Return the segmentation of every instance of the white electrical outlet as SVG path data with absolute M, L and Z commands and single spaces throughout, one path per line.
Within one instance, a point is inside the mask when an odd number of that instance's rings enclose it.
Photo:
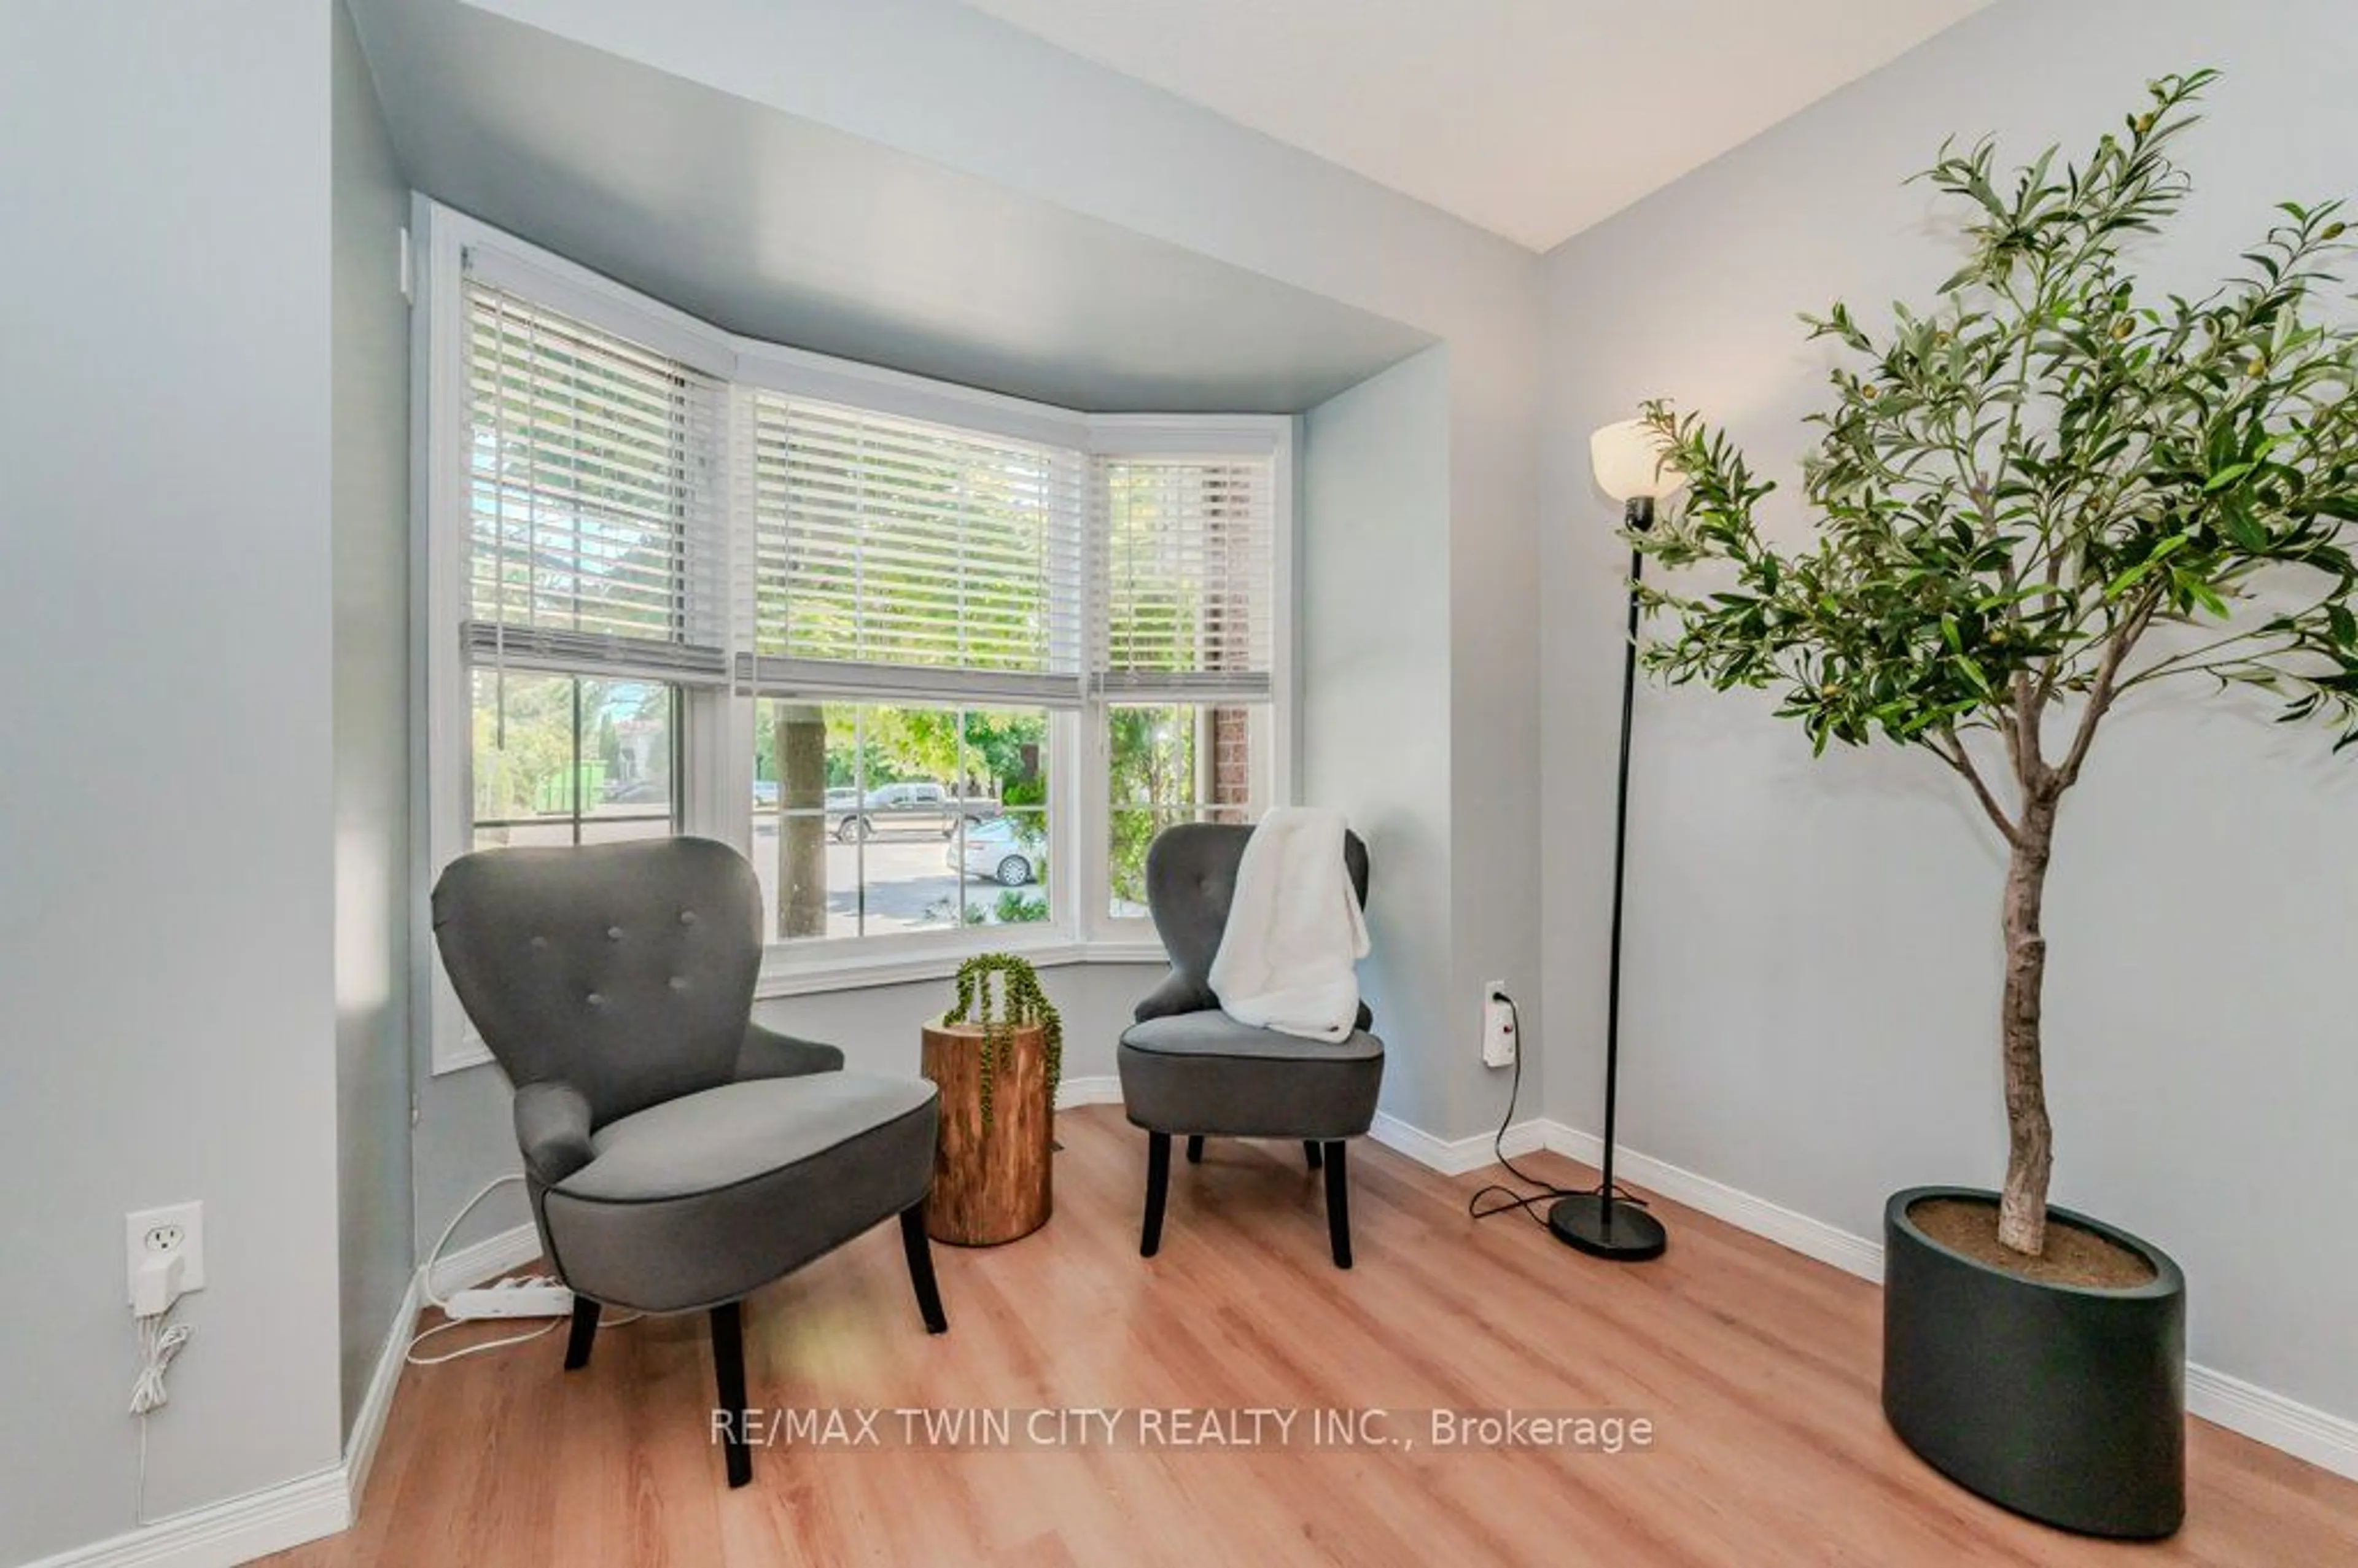
M 1506 994 L 1504 980 L 1492 980 L 1483 989 L 1482 1058 L 1487 1066 L 1499 1067 L 1514 1065 L 1518 1051 L 1514 1012 L 1510 1005 L 1501 999 Z
M 201 1288 L 205 1281 L 203 1260 L 203 1214 L 200 1201 L 129 1213 L 125 1221 L 127 1279 L 135 1281 L 143 1269 L 178 1258 L 181 1266 L 178 1287 L 182 1293 Z

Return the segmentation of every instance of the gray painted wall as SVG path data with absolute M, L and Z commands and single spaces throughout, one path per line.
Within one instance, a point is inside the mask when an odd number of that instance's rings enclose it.
M 1502 981 L 1520 1007 L 1523 1040 L 1543 1041 L 1549 1025 L 1540 946 L 1542 825 L 1576 808 L 1541 790 L 1539 646 L 1542 618 L 1560 613 L 1554 579 L 1541 572 L 1538 479 L 1542 460 L 1562 439 L 1538 418 L 1540 367 L 1535 330 L 1541 300 L 1535 274 L 1531 289 L 1504 292 L 1494 303 L 1512 315 L 1506 332 L 1468 331 L 1452 340 L 1448 570 L 1451 881 L 1447 935 L 1453 958 L 1448 989 L 1431 1044 L 1440 1098 L 1416 1106 L 1411 1121 L 1439 1137 L 1461 1139 L 1495 1130 L 1507 1111 L 1510 1075 L 1480 1062 L 1481 1004 L 1491 983 Z M 1543 1052 L 1526 1051 L 1519 1116 L 1529 1116 L 1541 1101 L 1547 1076 Z
M 334 0 L 332 46 L 332 398 L 336 1061 L 342 1419 L 348 1433 L 414 1268 L 410 1152 L 408 724 L 408 311 L 398 287 L 397 249 L 409 198 L 383 122 L 370 72 L 343 0 Z
M 1304 499 L 1299 553 L 1302 798 L 1343 809 L 1370 846 L 1369 959 L 1361 968 L 1366 998 L 1389 1044 L 1382 1108 L 1417 1126 L 1450 1098 L 1448 1062 L 1422 1043 L 1445 1036 L 1451 970 L 1452 759 L 1449 746 L 1433 743 L 1450 726 L 1450 364 L 1448 350 L 1436 347 L 1314 408 L 1303 422 L 1302 451 Z
M 1796 310 L 1927 297 L 1953 265 L 1926 190 L 1900 186 L 1950 133 L 2001 132 L 2016 154 L 2058 140 L 2081 147 L 2136 104 L 2148 76 L 2211 62 L 2228 70 L 2185 155 L 2200 189 L 2178 232 L 2147 256 L 2151 285 L 2194 289 L 2231 269 L 2277 200 L 2358 193 L 2358 32 L 2337 0 L 2226 7 L 2188 0 L 2012 1 L 1977 17 L 1558 251 L 1548 261 L 1552 449 L 1547 577 L 1569 590 L 1545 643 L 1549 897 L 1545 948 L 1554 986 L 1549 1109 L 1576 1126 L 1597 1126 L 1606 839 L 1591 827 L 1610 800 L 1618 550 L 1574 442 L 1653 393 L 1712 411 L 1780 480 L 1779 528 L 1802 527 L 1790 493 L 1825 362 L 1793 320 Z M 2358 1093 L 2345 974 L 2358 918 L 2358 768 L 2327 761 L 2321 733 L 2271 729 L 2265 706 L 2195 699 L 2129 705 L 2117 716 L 2066 812 L 2050 899 L 2048 1032 L 2060 1200 L 2119 1222 L 2171 1249 L 2190 1272 L 2192 1358 L 2347 1418 L 2358 1415 L 2358 1260 L 2344 1208 L 2358 1178 L 2349 1113 Z M 1861 1235 L 1876 1235 L 1883 1195 L 1916 1181 L 1996 1183 L 2005 1153 L 1995 1040 L 1999 977 L 1997 845 L 1942 770 L 1924 758 L 1863 752 L 1813 763 L 1800 731 L 1768 718 L 1766 699 L 1647 691 L 1638 712 L 1623 1123 L 1629 1145 Z
M 334 1465 L 339 1456 L 331 676 L 329 7 L 319 0 L 257 0 L 233 7 L 56 4 L 0 6 L 0 655 L 20 674 L 0 695 L 12 758 L 0 781 L 0 994 L 7 998 L 0 1067 L 0 1252 L 7 1259 L 0 1380 L 0 1562 L 18 1562 L 131 1529 L 137 1425 L 124 1413 L 135 1364 L 122 1242 L 126 1210 L 193 1198 L 206 1203 L 209 1284 L 179 1311 L 195 1330 L 150 1435 L 147 1509 L 165 1515 Z

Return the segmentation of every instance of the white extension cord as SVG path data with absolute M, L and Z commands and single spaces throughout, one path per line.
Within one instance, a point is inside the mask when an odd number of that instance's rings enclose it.
M 135 1521 L 142 1526 L 148 1523 L 145 1503 L 148 1416 L 169 1401 L 166 1375 L 174 1358 L 193 1336 L 191 1325 L 169 1323 L 170 1304 L 159 1311 L 136 1317 L 136 1325 L 142 1361 L 129 1403 L 129 1413 L 139 1422 L 138 1458 L 135 1495 Z
M 165 1376 L 173 1359 L 192 1336 L 193 1330 L 189 1325 L 168 1324 L 169 1307 L 162 1312 L 136 1319 L 142 1362 L 129 1405 L 129 1414 L 143 1417 L 169 1402 Z
M 572 1294 L 560 1280 L 545 1274 L 504 1279 L 491 1285 L 461 1291 L 447 1301 L 435 1291 L 434 1273 L 452 1234 L 470 1213 L 500 1186 L 524 1178 L 512 1173 L 485 1184 L 448 1223 L 426 1261 L 424 1301 L 443 1313 L 448 1321 L 414 1335 L 404 1355 L 407 1365 L 438 1366 L 470 1356 L 537 1340 L 553 1332 L 572 1311 Z M 433 1356 L 421 1357 L 416 1351 L 427 1340 L 474 1321 L 546 1317 L 552 1320 L 529 1332 L 507 1336 Z M 600 1324 L 600 1328 L 622 1326 L 644 1314 L 634 1314 Z
M 441 1308 L 449 1318 L 460 1321 L 489 1319 L 532 1319 L 569 1316 L 574 1305 L 572 1291 L 549 1276 L 504 1279 L 492 1285 L 457 1292 Z

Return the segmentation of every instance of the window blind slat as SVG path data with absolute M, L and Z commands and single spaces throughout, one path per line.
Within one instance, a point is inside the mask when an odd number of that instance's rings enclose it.
M 726 396 L 713 379 L 637 344 L 527 302 L 471 276 L 467 280 L 471 603 L 467 645 L 472 660 L 556 669 L 599 668 L 687 684 L 720 684 L 728 678 L 725 534 L 719 471 Z
M 752 654 L 736 666 L 740 685 L 762 692 L 922 693 L 1075 703 L 1082 691 L 1081 550 L 1086 471 L 1077 452 L 767 392 L 751 394 L 741 435 L 751 450 L 740 643 Z
M 1192 700 L 1222 696 L 1267 699 L 1273 687 L 1275 658 L 1275 504 L 1273 464 L 1267 459 L 1233 458 L 1211 460 L 1115 458 L 1097 461 L 1096 490 L 1101 557 L 1092 610 L 1098 638 L 1092 673 L 1092 687 L 1107 695 L 1170 697 Z
M 1275 465 L 1264 457 L 1102 456 L 765 390 L 730 390 L 681 362 L 470 278 L 468 289 L 472 656 L 665 670 L 668 679 L 732 681 L 745 690 L 910 690 L 925 684 L 909 672 L 955 672 L 959 692 L 1061 701 L 1092 688 L 1118 700 L 1269 700 L 1275 678 Z

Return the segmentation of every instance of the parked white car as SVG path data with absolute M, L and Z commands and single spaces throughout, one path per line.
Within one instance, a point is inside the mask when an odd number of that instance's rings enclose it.
M 965 876 L 990 880 L 1007 887 L 1022 887 L 1037 881 L 1045 869 L 1044 841 L 1037 827 L 1002 815 L 968 827 L 961 843 L 953 841 L 946 858 L 950 869 Z

